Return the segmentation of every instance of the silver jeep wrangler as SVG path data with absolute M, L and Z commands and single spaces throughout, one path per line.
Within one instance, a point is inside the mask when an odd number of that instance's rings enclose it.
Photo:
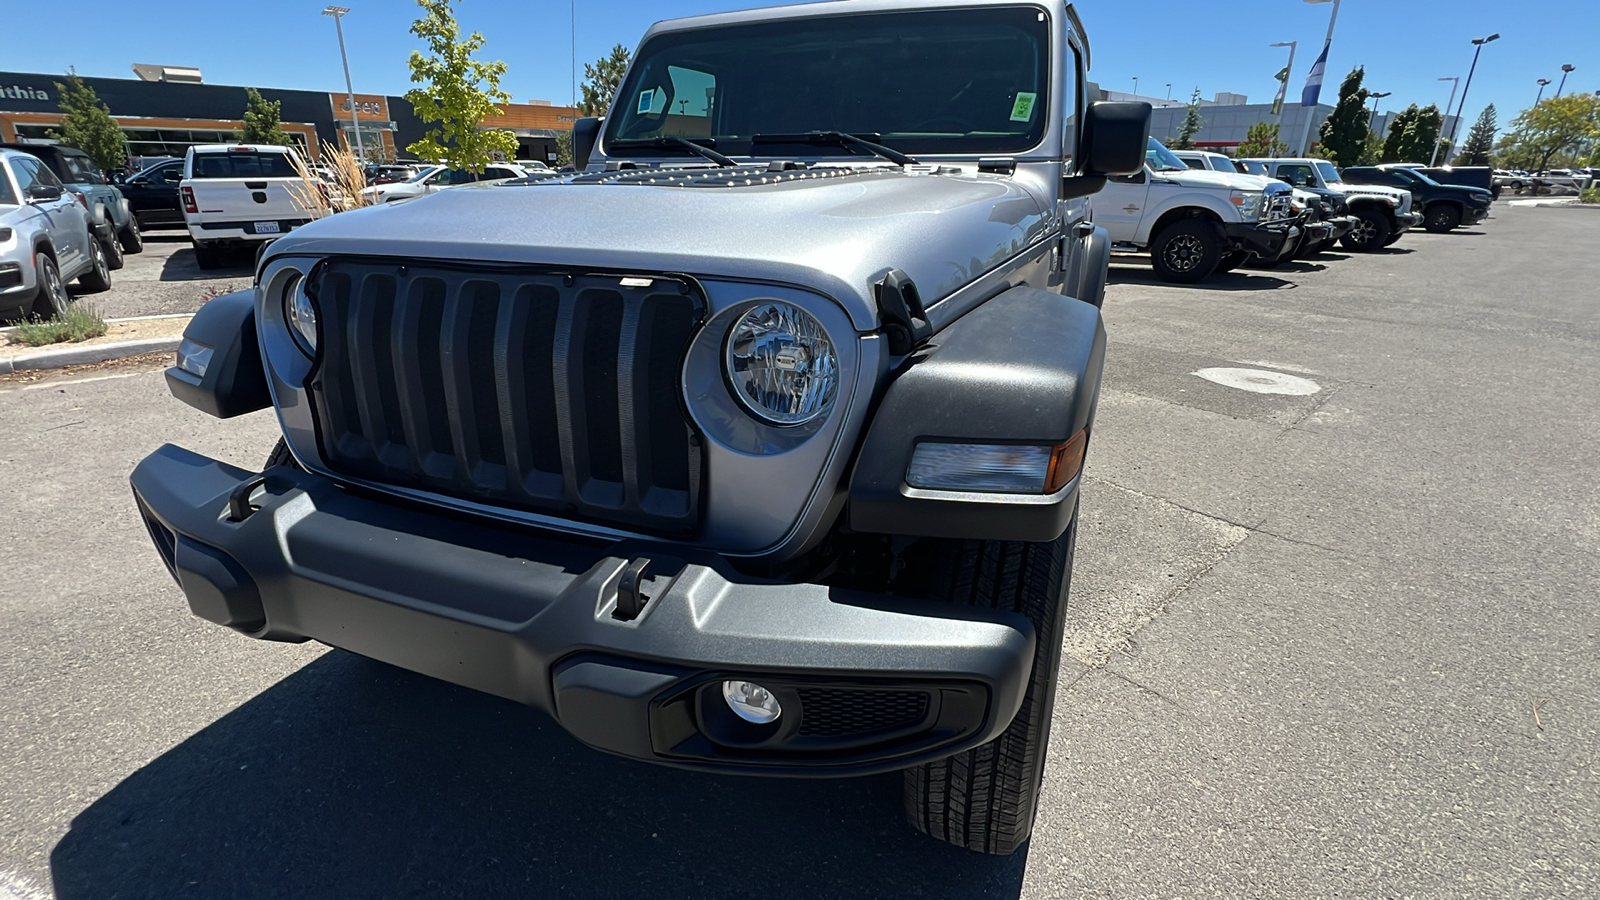
M 1074 9 L 1058 0 L 847 0 L 662 22 L 646 34 L 606 119 L 576 124 L 577 173 L 552 173 L 329 217 L 287 234 L 261 256 L 253 290 L 214 299 L 193 319 L 167 381 L 177 398 L 221 418 L 273 407 L 284 438 L 259 474 L 166 445 L 141 462 L 130 480 L 152 538 L 197 615 L 262 640 L 313 640 L 540 708 L 593 748 L 671 766 L 762 775 L 831 776 L 903 770 L 907 815 L 925 833 L 980 852 L 1013 853 L 1031 832 L 1050 724 L 1084 457 L 1092 435 L 1105 343 L 1100 313 L 1110 243 L 1089 218 L 1088 195 L 1143 165 L 1149 106 L 1085 102 L 1088 43 Z

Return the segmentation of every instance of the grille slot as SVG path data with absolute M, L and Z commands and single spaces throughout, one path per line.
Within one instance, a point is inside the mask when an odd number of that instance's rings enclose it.
M 857 735 L 900 730 L 915 726 L 926 717 L 929 705 L 929 694 L 919 691 L 870 690 L 849 690 L 818 688 L 800 688 L 798 692 L 801 703 L 800 735 L 813 736 Z
M 318 266 L 310 286 L 322 310 L 321 357 L 309 381 L 322 459 L 337 474 L 374 483 L 403 486 L 510 509 L 549 513 L 671 535 L 688 534 L 697 524 L 701 461 L 698 442 L 680 401 L 681 363 L 704 307 L 692 283 L 658 276 L 647 287 L 623 288 L 617 277 L 332 259 Z

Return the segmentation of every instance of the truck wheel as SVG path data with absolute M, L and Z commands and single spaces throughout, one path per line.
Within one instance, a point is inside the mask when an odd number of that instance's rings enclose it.
M 296 469 L 300 468 L 288 448 L 286 442 L 283 438 L 279 438 L 266 460 L 263 469 L 281 465 Z
M 1190 218 L 1175 222 L 1164 229 L 1153 241 L 1150 248 L 1153 269 L 1161 279 L 1169 282 L 1190 284 L 1204 280 L 1215 271 L 1222 255 L 1221 241 L 1214 226 L 1207 220 Z
M 141 230 L 136 216 L 130 214 L 129 220 L 126 226 L 118 232 L 118 239 L 123 251 L 128 254 L 136 254 L 143 251 L 144 243 Z
M 110 269 L 103 243 L 91 233 L 89 243 L 93 264 L 90 269 L 79 277 L 78 282 L 87 292 L 101 292 L 109 289 L 111 285 Z
M 199 244 L 194 244 L 194 252 L 197 266 L 203 270 L 213 270 L 222 266 L 221 253 L 215 248 Z
M 1229 272 L 1236 269 L 1246 261 L 1249 255 L 1241 251 L 1233 251 L 1222 256 L 1214 272 L 1220 274 Z
M 1071 576 L 1077 514 L 1061 537 L 1050 543 L 954 541 L 932 588 L 934 597 L 965 605 L 1008 610 L 1025 615 L 1034 626 L 1037 639 L 1032 672 L 1020 710 L 1005 731 L 993 741 L 951 757 L 905 770 L 903 785 L 906 816 L 912 826 L 930 836 L 973 851 L 1007 856 L 1020 848 L 1031 835 L 1042 780 L 1063 639 L 1063 622 Z
M 1352 231 L 1340 239 L 1346 249 L 1358 252 L 1373 252 L 1383 247 L 1393 231 L 1388 219 L 1382 212 L 1371 208 L 1364 208 L 1354 213 L 1358 221 Z
M 48 320 L 62 315 L 67 311 L 70 299 L 60 275 L 59 269 L 54 259 L 44 253 L 36 253 L 37 292 L 32 304 L 32 313 L 38 320 Z
M 1447 204 L 1435 206 L 1427 212 L 1424 226 L 1430 233 L 1444 233 L 1454 229 L 1461 223 L 1461 210 L 1457 207 Z

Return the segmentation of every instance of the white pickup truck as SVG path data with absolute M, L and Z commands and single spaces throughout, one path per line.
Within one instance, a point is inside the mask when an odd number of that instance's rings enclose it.
M 1114 250 L 1126 252 L 1148 251 L 1156 276 L 1172 283 L 1194 283 L 1241 265 L 1253 257 L 1271 263 L 1293 250 L 1301 238 L 1300 215 L 1292 206 L 1292 190 L 1282 182 L 1260 176 L 1191 169 L 1158 141 L 1149 139 L 1144 170 L 1133 176 L 1111 178 L 1100 192 L 1092 197 L 1095 223 L 1106 228 Z
M 1236 160 L 1250 171 L 1281 180 L 1297 187 L 1313 191 L 1332 191 L 1343 195 L 1350 214 L 1357 219 L 1354 229 L 1339 239 L 1346 250 L 1358 252 L 1373 252 L 1397 241 L 1406 231 L 1422 223 L 1422 214 L 1413 211 L 1413 198 L 1410 191 L 1381 185 L 1357 184 L 1345 182 L 1334 164 L 1328 160 L 1309 158 L 1255 158 Z
M 187 152 L 179 192 L 185 220 L 195 251 L 197 264 L 203 269 L 212 269 L 222 265 L 222 252 L 229 247 L 258 246 L 312 220 L 318 215 L 304 192 L 318 188 L 301 177 L 297 154 L 292 148 L 272 145 L 221 144 L 192 146 Z

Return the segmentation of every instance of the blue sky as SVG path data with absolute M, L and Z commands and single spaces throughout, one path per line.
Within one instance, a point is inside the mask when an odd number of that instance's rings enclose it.
M 73 65 L 84 75 L 131 77 L 131 62 L 199 66 L 208 83 L 328 90 L 343 88 L 333 21 L 319 14 L 326 0 L 267 0 L 250 4 L 221 0 L 164 0 L 157 4 L 78 0 L 69 24 L 58 24 L 54 3 L 11 3 L 4 17 L 10 35 L 61 35 L 53 40 L 6 40 L 0 70 L 58 73 Z M 1499 31 L 1502 39 L 1485 46 L 1464 112 L 1469 123 L 1489 101 L 1497 103 L 1502 126 L 1535 98 L 1538 77 L 1560 80 L 1562 62 L 1577 65 L 1567 82 L 1568 92 L 1600 90 L 1600 42 L 1584 4 L 1531 7 L 1475 0 L 1423 4 L 1414 0 L 1344 0 L 1340 10 L 1323 97 L 1331 100 L 1342 77 L 1355 65 L 1365 65 L 1370 89 L 1393 92 L 1378 108 L 1401 109 L 1411 102 L 1445 104 L 1451 87 L 1438 76 L 1466 76 L 1474 37 Z M 1326 31 L 1330 5 L 1281 0 L 1191 2 L 1083 0 L 1078 5 L 1094 46 L 1094 79 L 1110 90 L 1131 91 L 1137 75 L 1141 94 L 1185 98 L 1197 86 L 1206 99 L 1223 90 L 1245 94 L 1253 101 L 1270 101 L 1287 50 L 1267 47 L 1275 41 L 1299 41 L 1290 93 L 1296 97 Z M 573 95 L 570 0 L 462 0 L 457 15 L 465 29 L 482 31 L 488 42 L 483 55 L 510 65 L 503 85 L 519 103 L 536 97 L 565 103 Z M 417 10 L 408 0 L 342 0 L 353 9 L 343 21 L 356 91 L 399 95 L 409 87 L 406 56 L 419 43 L 406 31 Z M 762 4 L 764 0 L 578 0 L 576 18 L 577 60 L 594 60 L 618 42 L 632 48 L 651 21 Z

